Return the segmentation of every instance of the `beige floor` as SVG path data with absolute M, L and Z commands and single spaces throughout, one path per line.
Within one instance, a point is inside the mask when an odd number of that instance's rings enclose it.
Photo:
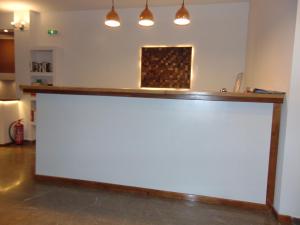
M 273 225 L 278 224 L 270 212 L 266 212 L 243 210 L 229 207 L 208 205 L 204 204 L 173 200 L 162 199 L 143 196 L 97 190 L 92 190 L 73 187 L 67 187 L 37 183 L 33 179 L 33 175 L 35 156 L 34 145 L 28 145 L 23 147 L 0 147 L 0 225 L 101 225 L 215 225 Z

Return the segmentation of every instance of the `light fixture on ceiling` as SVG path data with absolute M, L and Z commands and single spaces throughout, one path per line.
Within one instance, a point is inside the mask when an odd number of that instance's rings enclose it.
M 119 16 L 118 14 L 115 10 L 114 4 L 114 0 L 112 0 L 112 8 L 110 12 L 109 11 L 107 15 L 106 16 L 105 25 L 106 25 L 110 27 L 119 27 L 121 25 Z
M 26 30 L 25 29 L 25 25 L 27 24 L 23 21 L 19 22 L 21 23 L 13 21 L 12 20 L 11 25 L 14 27 L 12 28 L 22 31 Z
M 6 29 L 2 30 L 6 33 L 10 32 Z
M 190 23 L 190 15 L 188 11 L 185 6 L 185 1 L 183 0 L 181 8 L 177 11 L 175 18 L 174 23 L 178 25 L 186 25 Z
M 30 21 L 30 11 L 14 11 L 14 19 L 11 23 L 11 24 L 15 30 L 16 29 L 22 31 L 29 29 Z
M 144 10 L 142 12 L 139 17 L 139 24 L 142 26 L 150 26 L 154 25 L 154 18 L 152 13 L 149 9 L 148 4 L 148 0 L 146 0 L 146 6 Z

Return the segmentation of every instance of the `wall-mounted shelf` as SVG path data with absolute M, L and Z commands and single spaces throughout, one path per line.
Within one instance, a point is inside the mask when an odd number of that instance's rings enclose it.
M 53 76 L 54 75 L 53 72 L 30 72 L 31 76 Z
M 35 47 L 30 50 L 30 58 L 29 69 L 30 81 L 31 85 L 38 86 L 51 86 L 55 84 L 57 68 L 57 49 L 54 47 Z M 30 114 L 29 123 L 31 127 L 32 133 L 35 134 L 36 124 L 36 109 L 37 101 L 35 95 L 32 93 L 29 99 L 30 109 Z
M 30 72 L 31 78 L 30 83 L 35 84 L 39 83 L 43 85 L 54 85 L 55 81 L 56 66 L 56 49 L 54 48 L 40 47 L 42 48 L 34 48 L 30 50 L 30 57 L 31 55 L 30 64 Z
M 42 74 L 38 73 L 35 74 L 31 73 L 34 75 L 31 75 L 31 84 L 39 84 L 48 86 L 52 86 L 54 83 L 54 78 L 53 73 L 46 74 Z

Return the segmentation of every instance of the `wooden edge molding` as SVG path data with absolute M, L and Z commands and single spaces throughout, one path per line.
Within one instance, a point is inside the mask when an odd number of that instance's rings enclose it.
M 9 102 L 14 101 L 18 101 L 21 99 L 16 99 L 13 98 L 9 99 L 0 99 L 1 102 Z
M 277 165 L 278 151 L 279 141 L 280 131 L 281 111 L 281 104 L 274 104 L 273 107 L 272 125 L 271 134 L 270 150 L 269 157 L 268 179 L 267 183 L 266 204 L 271 208 L 274 204 L 275 187 L 276 181 L 276 175 Z
M 278 213 L 274 207 L 271 207 L 271 210 L 275 217 L 281 224 L 290 225 L 292 224 L 292 218 L 291 216 L 283 215 L 278 214 Z
M 42 182 L 48 182 L 60 185 L 70 185 L 82 187 L 86 188 L 108 190 L 106 191 L 122 192 L 134 194 L 139 194 L 148 196 L 164 198 L 182 200 L 189 201 L 198 202 L 215 205 L 222 205 L 236 207 L 246 209 L 262 210 L 266 210 L 270 209 L 265 205 L 261 204 L 241 201 L 226 199 L 196 195 L 165 191 L 145 188 L 129 186 L 115 184 L 103 183 L 99 182 L 82 180 L 66 178 L 48 176 L 40 175 L 35 175 L 35 180 Z
M 8 143 L 0 144 L 0 147 L 5 147 L 9 146 L 13 144 L 14 143 L 10 142 Z
M 128 89 L 118 89 L 96 88 L 70 87 L 43 86 L 31 86 L 21 85 L 20 88 L 26 93 L 38 93 L 57 94 L 80 95 L 112 96 L 127 97 L 151 98 L 170 99 L 196 100 L 217 101 L 251 102 L 266 103 L 283 103 L 286 94 L 264 94 L 242 93 L 231 93 L 209 92 L 197 92 L 177 90 L 170 90 Z
M 27 144 L 36 144 L 36 140 L 24 140 L 24 143 Z
M 31 145 L 35 144 L 37 142 L 34 140 L 24 140 L 24 141 L 23 145 Z M 0 144 L 0 147 L 5 147 L 14 145 L 18 146 L 22 146 L 22 145 L 16 145 L 16 144 L 12 142 L 7 142 L 9 143 Z

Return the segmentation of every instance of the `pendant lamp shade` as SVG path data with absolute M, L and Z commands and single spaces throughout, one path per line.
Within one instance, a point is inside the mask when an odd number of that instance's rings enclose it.
M 142 12 L 139 17 L 139 24 L 142 26 L 150 26 L 154 25 L 154 17 L 148 6 L 148 0 L 146 2 L 146 6 L 144 10 Z
M 119 27 L 121 23 L 120 24 L 120 20 L 119 16 L 115 10 L 114 5 L 114 0 L 112 0 L 112 8 L 110 12 L 109 11 L 107 15 L 106 16 L 105 25 L 109 26 L 110 27 Z
M 177 11 L 175 18 L 174 23 L 178 25 L 186 25 L 190 23 L 190 15 L 187 9 L 186 9 L 184 0 L 183 1 L 181 8 Z

